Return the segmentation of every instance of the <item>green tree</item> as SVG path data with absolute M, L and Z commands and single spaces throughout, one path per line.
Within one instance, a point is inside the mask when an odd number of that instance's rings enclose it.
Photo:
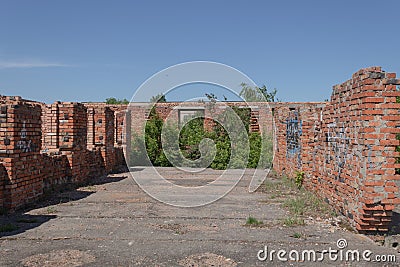
M 161 141 L 161 133 L 163 125 L 163 121 L 158 115 L 154 108 L 150 111 L 149 118 L 150 119 L 146 122 L 145 129 L 145 138 L 144 138 L 146 146 L 147 153 L 149 158 L 152 163 L 152 164 L 156 165 L 156 163 L 162 152 Z
M 159 103 L 163 103 L 167 102 L 166 98 L 164 94 L 158 94 L 156 95 L 151 97 L 150 100 L 151 103 L 155 103 L 155 102 Z
M 112 97 L 111 98 L 107 98 L 105 102 L 107 103 L 105 104 L 129 104 L 129 102 L 126 98 L 122 99 L 119 99 Z
M 183 152 L 183 155 L 188 159 L 194 160 L 199 159 L 201 155 L 199 147 L 200 142 L 202 141 L 205 136 L 204 127 L 204 118 L 196 118 L 187 122 L 182 128 L 180 132 L 179 139 L 180 147 Z
M 132 165 L 143 165 L 142 161 L 148 164 L 147 155 L 154 166 L 172 166 L 171 161 L 176 166 L 204 167 L 204 163 L 210 164 L 209 166 L 214 169 L 241 168 L 253 168 L 257 167 L 266 168 L 271 166 L 273 145 L 271 136 L 261 136 L 260 133 L 252 133 L 248 134 L 249 128 L 251 110 L 247 108 L 232 107 L 233 110 L 227 109 L 221 113 L 214 114 L 218 117 L 211 129 L 204 128 L 204 118 L 200 116 L 189 121 L 181 128 L 175 123 L 164 123 L 153 107 L 150 112 L 149 119 L 146 124 L 145 129 L 145 137 L 134 136 L 132 144 Z M 206 139 L 211 139 L 215 145 L 215 149 L 205 145 L 199 146 L 204 141 L 208 142 Z M 238 127 L 237 119 L 238 115 L 245 128 Z M 216 99 L 214 95 L 210 95 L 210 104 Z M 234 140 L 232 141 L 228 133 L 231 133 Z M 187 160 L 192 161 L 189 165 Z M 169 155 L 168 159 L 165 154 Z M 248 145 L 250 150 L 247 150 Z
M 240 96 L 244 98 L 246 101 L 251 102 L 271 102 L 280 101 L 276 98 L 277 90 L 275 87 L 270 93 L 265 85 L 261 87 L 252 87 L 246 84 L 247 83 L 243 83 L 241 84 L 242 90 L 241 88 Z

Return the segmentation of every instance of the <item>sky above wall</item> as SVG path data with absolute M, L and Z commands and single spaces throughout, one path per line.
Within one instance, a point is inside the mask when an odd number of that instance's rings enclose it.
M 167 67 L 189 61 L 211 61 L 226 64 L 244 73 L 260 86 L 264 84 L 270 89 L 277 88 L 279 99 L 286 101 L 322 101 L 330 97 L 332 86 L 348 79 L 360 68 L 371 66 L 382 66 L 385 71 L 400 73 L 400 51 L 399 18 L 400 0 L 389 0 L 381 2 L 366 0 L 338 1 L 287 1 L 88 1 L 0 1 L 0 95 L 20 95 L 24 98 L 50 103 L 56 101 L 103 101 L 109 97 L 131 99 L 136 89 L 151 76 Z M 197 97 L 207 91 L 214 92 L 221 100 L 223 95 L 234 98 L 215 86 L 203 84 L 195 86 L 181 87 L 167 95 L 167 100 L 183 100 Z

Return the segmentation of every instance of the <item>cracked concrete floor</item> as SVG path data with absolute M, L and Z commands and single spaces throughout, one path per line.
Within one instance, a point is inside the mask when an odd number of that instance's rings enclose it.
M 0 266 L 190 266 L 389 266 L 398 266 L 398 263 L 388 264 L 362 261 L 358 262 L 330 261 L 326 255 L 324 262 L 279 262 L 275 256 L 274 261 L 258 261 L 257 252 L 267 246 L 269 250 L 297 250 L 312 249 L 318 251 L 331 248 L 337 250 L 336 241 L 341 238 L 347 239 L 348 249 L 369 250 L 374 254 L 395 255 L 400 260 L 396 250 L 383 247 L 362 235 L 353 233 L 336 226 L 331 225 L 329 221 L 317 220 L 308 221 L 304 226 L 288 227 L 283 225 L 282 221 L 287 215 L 287 211 L 281 207 L 279 203 L 268 203 L 265 192 L 248 193 L 247 187 L 251 178 L 247 173 L 238 185 L 225 197 L 210 205 L 194 208 L 178 208 L 161 203 L 146 195 L 136 184 L 128 172 L 103 178 L 93 185 L 60 193 L 50 201 L 39 203 L 38 206 L 14 215 L 1 217 L 1 223 L 19 226 L 13 231 L 0 233 Z M 207 170 L 200 175 L 186 175 L 173 168 L 160 169 L 168 178 L 181 185 L 198 185 L 212 180 L 219 175 L 220 171 Z M 264 222 L 262 227 L 245 227 L 246 220 L 250 215 Z M 136 172 L 144 173 L 147 169 L 137 169 Z

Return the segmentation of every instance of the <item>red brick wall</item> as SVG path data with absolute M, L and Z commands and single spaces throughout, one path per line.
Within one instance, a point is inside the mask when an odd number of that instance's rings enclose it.
M 72 177 L 71 168 L 68 160 L 65 155 L 50 155 L 42 154 L 41 163 L 42 161 L 43 182 L 43 186 L 45 191 L 50 191 L 54 189 L 58 188 L 65 184 L 72 183 Z
M 351 79 L 340 85 L 334 86 L 331 101 L 320 103 L 271 103 L 275 125 L 273 125 L 272 114 L 266 103 L 250 103 L 253 111 L 251 129 L 255 131 L 260 129 L 259 125 L 266 125 L 267 133 L 274 128 L 276 140 L 274 166 L 278 173 L 294 176 L 297 170 L 305 173 L 304 187 L 314 191 L 349 218 L 355 227 L 361 231 L 387 231 L 395 205 L 400 201 L 398 190 L 400 175 L 396 174 L 395 169 L 400 167 L 396 159 L 400 156 L 395 147 L 400 145 L 395 135 L 400 133 L 400 104 L 396 103 L 396 97 L 400 95 L 395 86 L 400 83 L 395 74 L 383 72 L 378 66 L 361 70 L 353 75 Z M 57 102 L 50 105 L 24 100 L 19 97 L 8 97 L 0 96 L 0 205 L 10 209 L 14 209 L 38 198 L 44 191 L 68 182 L 82 183 L 92 177 L 105 174 L 123 163 L 122 150 L 129 151 L 130 139 L 130 130 L 136 132 L 145 124 L 148 113 L 148 105 L 143 103 L 135 103 L 127 109 L 126 105 L 110 105 L 94 103 L 65 103 Z M 180 103 L 158 103 L 157 111 L 163 119 Z M 204 103 L 186 103 L 182 106 L 204 107 Z M 227 102 L 228 105 L 243 106 L 241 102 Z M 172 115 L 177 119 L 177 113 Z
M 36 199 L 42 194 L 43 190 L 41 167 L 40 160 L 41 136 L 41 107 L 38 103 L 22 101 L 20 98 L 5 98 L 3 97 L 1 101 L 1 109 L 4 115 L 1 122 L 0 129 L 2 137 L 0 144 L 0 163 L 7 169 L 8 178 L 5 185 L 4 200 L 4 206 L 9 209 L 13 209 L 16 207 L 32 201 Z
M 103 103 L 83 103 L 88 109 L 88 149 L 91 150 L 95 149 L 100 151 L 107 171 L 111 171 L 122 167 L 126 167 L 126 162 L 129 162 L 129 156 L 131 144 L 131 114 L 126 105 L 111 105 Z
M 305 175 L 304 185 L 318 194 L 350 219 L 358 231 L 387 231 L 395 204 L 399 203 L 397 182 L 400 176 L 395 174 L 395 168 L 400 166 L 394 163 L 398 154 L 394 150 L 399 143 L 395 134 L 400 132 L 397 127 L 400 120 L 400 104 L 396 104 L 396 96 L 400 96 L 400 92 L 396 91 L 396 86 L 400 81 L 395 78 L 396 74 L 383 72 L 379 66 L 360 70 L 354 74 L 351 79 L 339 85 L 334 86 L 331 101 L 324 105 L 316 104 L 300 104 L 292 110 L 285 106 L 279 106 L 274 109 L 278 145 L 275 149 L 274 168 L 281 174 L 294 175 L 295 171 L 303 171 Z M 298 136 L 298 140 L 296 150 L 291 144 Z M 298 127 L 294 124 L 297 119 Z
M 56 104 L 50 105 L 42 105 L 42 149 L 45 150 L 59 149 L 59 113 L 58 104 L 54 103 Z
M 325 106 L 325 103 L 279 103 L 274 106 L 275 137 L 276 141 L 274 160 L 274 168 L 278 173 L 286 175 L 290 177 L 294 176 L 296 171 L 303 170 L 306 166 L 313 165 L 313 159 L 311 156 L 314 152 L 314 140 L 318 134 L 318 125 L 320 121 L 320 116 L 322 108 Z
M 44 190 L 50 190 L 66 183 L 82 183 L 93 177 L 105 174 L 115 169 L 120 165 L 125 163 L 122 151 L 122 146 L 128 147 L 124 140 L 120 140 L 120 145 L 114 148 L 116 132 L 114 113 L 117 107 L 109 108 L 101 105 L 93 115 L 87 111 L 87 107 L 80 103 L 58 102 L 50 105 L 21 99 L 20 97 L 10 97 L 0 96 L 0 206 L 13 210 L 35 200 L 42 195 Z M 104 120 L 103 125 L 89 124 L 100 118 Z M 92 142 L 89 135 L 93 134 Z M 121 115 L 118 121 L 123 121 Z

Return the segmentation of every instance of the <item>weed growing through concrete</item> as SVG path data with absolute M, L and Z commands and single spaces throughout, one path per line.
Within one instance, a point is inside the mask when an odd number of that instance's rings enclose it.
M 293 234 L 292 237 L 295 238 L 299 238 L 297 239 L 302 238 L 302 234 L 297 232 Z
M 300 189 L 302 187 L 305 175 L 306 174 L 302 171 L 296 171 L 295 176 L 295 182 L 296 186 Z
M 300 179 L 295 178 L 298 177 L 305 177 L 301 173 L 292 180 L 287 177 L 282 177 L 278 179 L 274 179 L 266 180 L 264 190 L 268 195 L 267 203 L 271 201 L 281 203 L 282 206 L 289 211 L 290 215 L 286 218 L 282 220 L 282 224 L 289 226 L 304 225 L 304 220 L 303 218 L 311 216 L 312 217 L 329 218 L 337 216 L 336 212 L 325 202 L 319 198 L 313 193 L 306 190 L 300 186 Z
M 295 216 L 294 217 L 290 216 L 292 217 L 287 217 L 283 220 L 283 224 L 286 226 L 290 227 L 292 226 L 305 225 L 305 223 L 303 219 L 301 218 L 299 218 Z
M 246 224 L 248 226 L 256 226 L 264 224 L 262 223 L 264 222 L 260 221 L 253 217 L 249 216 L 247 219 Z
M 48 207 L 46 211 L 48 214 L 55 213 L 59 212 L 58 211 L 55 207 Z

